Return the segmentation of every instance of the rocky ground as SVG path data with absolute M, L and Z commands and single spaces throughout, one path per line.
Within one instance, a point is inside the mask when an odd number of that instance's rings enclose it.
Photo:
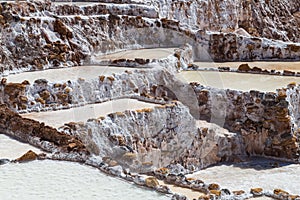
M 299 29 L 299 1 L 237 1 L 171 1 L 165 0 L 139 1 L 121 0 L 117 3 L 110 1 L 100 1 L 94 4 L 67 4 L 42 1 L 0 2 L 0 73 L 2 77 L 0 85 L 0 132 L 40 148 L 48 153 L 39 154 L 29 151 L 14 162 L 20 162 L 38 159 L 55 159 L 81 162 L 95 167 L 105 172 L 164 193 L 173 193 L 165 184 L 173 185 L 199 192 L 199 199 L 242 199 L 260 196 L 268 196 L 281 199 L 295 199 L 299 198 L 279 189 L 264 193 L 262 188 L 253 188 L 248 191 L 230 191 L 214 183 L 208 184 L 199 179 L 189 179 L 184 175 L 224 161 L 238 162 L 243 161 L 248 157 L 255 155 L 299 162 L 299 87 L 295 82 L 275 92 L 250 91 L 246 92 L 213 88 L 196 83 L 184 83 L 176 78 L 176 74 L 182 70 L 198 70 L 195 60 L 232 61 L 259 60 L 300 60 Z M 102 117 L 91 117 L 78 122 L 69 121 L 59 128 L 54 128 L 45 123 L 23 117 L 18 114 L 71 108 L 91 104 L 96 104 L 122 98 L 132 98 L 161 105 L 139 109 L 111 113 Z M 40 78 L 33 81 L 23 80 L 16 82 L 10 82 L 3 76 L 18 72 L 63 68 L 95 63 L 99 65 L 108 65 L 121 68 L 130 67 L 134 69 L 104 75 L 100 73 L 95 76 L 77 77 L 71 76 L 64 80 Z M 168 54 L 155 58 L 151 55 L 140 57 L 123 57 L 119 53 L 106 57 L 102 55 L 130 49 L 176 47 Z M 264 69 L 243 64 L 235 71 L 225 66 L 213 70 L 272 75 L 299 76 L 296 72 L 286 70 L 282 72 Z M 183 195 L 174 194 L 173 199 L 186 199 Z

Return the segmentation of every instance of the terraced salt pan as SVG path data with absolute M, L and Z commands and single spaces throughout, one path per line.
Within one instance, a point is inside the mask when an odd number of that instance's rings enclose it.
M 70 200 L 78 200 L 87 199 L 91 200 L 104 199 L 117 200 L 121 199 L 128 200 L 134 199 L 153 200 L 166 200 L 171 198 L 167 196 L 157 193 L 157 192 L 140 188 L 134 185 L 118 179 L 104 175 L 98 170 L 94 168 L 70 162 L 45 160 L 43 161 L 36 161 L 20 164 L 12 163 L 0 166 L 0 195 L 1 199 L 9 200 L 24 199 L 38 200 L 43 199 L 55 200 L 59 199 Z
M 160 59 L 165 58 L 174 53 L 174 50 L 177 48 L 154 48 L 152 49 L 144 49 L 132 50 L 128 50 L 120 52 L 104 55 L 96 56 L 96 59 L 99 60 L 107 60 L 126 59 L 133 59 L 137 58 L 152 59 Z
M 298 72 L 300 72 L 300 62 L 268 62 L 264 61 L 266 62 L 226 62 L 222 63 L 208 62 L 195 62 L 195 64 L 199 66 L 201 68 L 212 68 L 225 67 L 229 67 L 235 69 L 237 69 L 241 64 L 245 64 L 245 63 L 249 64 L 250 67 L 258 67 L 264 69 L 271 70 L 273 69 L 279 71 L 288 70 Z
M 101 116 L 104 116 L 111 113 L 118 112 L 122 112 L 126 110 L 135 110 L 145 108 L 153 108 L 158 104 L 147 103 L 132 99 L 120 99 L 118 100 L 111 101 L 98 104 L 92 104 L 81 107 L 72 108 L 72 109 L 53 111 L 33 113 L 22 114 L 22 117 L 33 119 L 38 121 L 43 122 L 47 125 L 54 126 L 52 127 L 58 128 L 66 123 L 71 122 L 84 122 L 91 118 L 97 118 Z
M 2 159 L 4 158 L 12 160 L 18 158 L 24 154 L 29 150 L 31 150 L 37 153 L 42 153 L 42 151 L 41 150 L 30 145 L 25 143 L 20 142 L 9 137 L 3 134 L 0 134 L 0 159 Z M 1 194 L 0 195 L 0 196 L 4 197 Z
M 101 75 L 111 75 L 114 73 L 121 73 L 125 71 L 126 70 L 131 71 L 135 69 L 131 68 L 119 67 L 103 66 L 77 66 L 79 67 L 64 68 L 54 69 L 50 69 L 42 71 L 33 71 L 16 74 L 10 75 L 6 77 L 9 83 L 10 82 L 21 82 L 25 80 L 28 80 L 29 82 L 33 82 L 38 79 L 46 79 L 51 82 L 62 81 L 72 80 L 76 80 L 79 78 L 90 79 L 95 78 Z
M 299 179 L 300 169 L 300 164 L 292 164 L 280 162 L 258 158 L 247 162 L 242 163 L 238 163 L 234 165 L 220 165 L 211 167 L 200 171 L 187 177 L 191 177 L 198 178 L 205 182 L 212 183 L 218 183 L 222 188 L 226 188 L 232 190 L 243 190 L 249 192 L 251 188 L 255 188 L 259 187 L 264 188 L 265 191 L 272 191 L 277 188 L 282 189 L 292 194 L 300 194 L 300 183 Z M 271 167 L 279 164 L 280 167 L 276 168 Z
M 180 80 L 187 82 L 198 82 L 204 85 L 222 89 L 231 89 L 245 91 L 254 90 L 274 92 L 279 88 L 286 87 L 289 83 L 293 82 L 300 83 L 300 77 L 282 76 L 266 75 L 256 74 L 234 73 L 228 72 L 206 71 L 183 71 L 176 75 Z

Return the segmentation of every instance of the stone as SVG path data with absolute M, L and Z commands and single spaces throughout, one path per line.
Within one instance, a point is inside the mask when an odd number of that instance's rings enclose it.
M 236 190 L 238 191 L 232 191 L 233 194 L 238 196 L 246 193 L 244 192 L 246 191 L 240 190 Z
M 155 173 L 161 174 L 162 175 L 167 176 L 170 172 L 168 168 L 162 167 L 163 168 L 159 168 L 155 170 Z
M 110 160 L 108 164 L 110 168 L 111 167 L 114 167 L 118 165 L 118 162 L 114 160 Z
M 241 72 L 247 72 L 251 71 L 251 69 L 248 64 L 242 64 L 238 67 L 238 71 Z
M 65 36 L 68 38 L 72 38 L 73 36 L 73 34 L 72 33 L 62 21 L 63 20 L 57 19 L 56 19 L 54 23 L 54 31 L 58 32 L 60 35 Z
M 116 166 L 109 167 L 109 172 L 113 175 L 117 176 L 121 176 L 122 172 L 123 174 L 123 169 L 120 165 L 116 165 Z
M 258 67 L 253 67 L 251 70 L 251 72 L 255 72 L 258 73 L 262 72 L 262 69 Z
M 219 190 L 210 190 L 210 193 L 219 197 L 220 195 L 221 197 L 221 191 Z
M 186 196 L 178 194 L 174 194 L 171 199 L 172 200 L 188 200 L 188 198 Z
M 0 165 L 3 165 L 9 163 L 11 161 L 8 159 L 0 159 Z
M 219 190 L 220 188 L 220 186 L 218 184 L 214 183 L 210 184 L 209 183 L 208 189 L 211 190 Z
M 14 161 L 19 162 L 25 162 L 32 161 L 38 159 L 38 155 L 34 152 L 31 150 L 29 150 L 29 151 L 19 158 L 18 158 Z
M 68 147 L 71 151 L 73 149 L 78 145 L 76 143 L 70 143 L 69 142 Z
M 200 195 L 198 198 L 198 200 L 210 200 L 210 198 L 211 200 L 210 195 Z
M 174 174 L 168 174 L 164 180 L 165 182 L 170 184 L 174 184 L 177 179 L 177 176 Z
M 287 70 L 284 70 L 283 73 L 284 76 L 293 76 L 297 73 Z
M 147 177 L 145 180 L 145 182 L 146 186 L 151 188 L 155 188 L 159 186 L 159 183 L 155 177 Z
M 274 189 L 273 193 L 276 195 L 289 195 L 289 193 L 281 189 Z
M 137 158 L 137 154 L 136 153 L 126 152 L 122 157 L 124 160 L 131 161 Z
M 300 196 L 298 195 L 289 195 L 288 199 L 289 197 L 289 200 L 295 200 L 298 199 L 296 200 L 300 199 Z
M 263 193 L 263 189 L 261 188 L 252 188 L 250 191 L 250 193 L 254 195 L 255 196 L 259 196 L 263 195 L 262 191 Z
M 230 67 L 218 67 L 218 70 L 221 72 L 229 72 L 230 71 Z
M 156 189 L 156 191 L 167 194 L 171 194 L 172 192 L 168 186 L 163 185 L 159 185 Z

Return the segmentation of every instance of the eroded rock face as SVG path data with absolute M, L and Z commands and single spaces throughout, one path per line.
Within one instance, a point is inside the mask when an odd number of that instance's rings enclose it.
M 275 0 L 251 1 L 235 1 L 231 0 L 227 1 L 212 0 L 206 1 L 179 1 L 157 0 L 153 1 L 158 5 L 160 17 L 165 17 L 171 19 L 178 20 L 182 23 L 185 23 L 193 25 L 205 30 L 221 32 L 234 32 L 242 29 L 248 34 L 252 36 L 261 37 L 272 39 L 288 41 L 299 42 L 299 37 L 300 33 L 298 28 L 300 23 L 299 12 L 300 4 L 298 0 L 286 1 Z
M 298 96 L 297 92 L 293 95 L 290 89 L 282 89 L 277 91 L 277 93 L 265 93 L 256 91 L 244 92 L 240 92 L 232 90 L 227 90 L 207 88 L 195 83 L 192 84 L 199 99 L 199 113 L 200 118 L 208 121 L 218 123 L 230 131 L 238 133 L 242 135 L 246 150 L 249 155 L 264 155 L 284 158 L 298 161 L 299 157 L 299 149 L 298 140 L 299 134 L 297 130 L 298 124 L 292 116 L 298 116 Z M 291 99 L 287 99 L 287 93 L 290 94 Z M 221 98 L 216 98 L 218 96 Z

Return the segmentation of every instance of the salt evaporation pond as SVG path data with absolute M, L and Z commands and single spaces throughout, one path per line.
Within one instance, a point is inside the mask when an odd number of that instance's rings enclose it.
M 188 176 L 189 177 L 199 178 L 205 182 L 210 183 L 218 183 L 222 188 L 226 188 L 232 190 L 243 190 L 249 192 L 251 188 L 255 188 L 260 187 L 267 191 L 272 191 L 277 188 L 282 189 L 292 194 L 300 194 L 300 183 L 299 179 L 300 169 L 300 165 L 275 161 L 261 158 L 255 158 L 252 160 L 247 162 L 225 165 L 219 165 L 211 167 Z M 276 168 L 272 167 L 276 166 Z
M 61 161 L 43 160 L 45 161 L 34 161 L 20 164 L 12 163 L 0 166 L 0 195 L 1 199 L 9 200 L 24 199 L 38 200 L 42 199 L 53 200 L 61 199 L 68 200 L 72 200 L 76 199 L 80 200 L 84 199 L 95 200 L 103 199 L 118 200 L 131 200 L 135 199 L 152 200 L 166 200 L 171 198 L 167 196 L 157 193 L 157 192 L 138 187 L 122 180 L 105 175 L 98 170 L 98 169 L 76 163 Z
M 29 150 L 32 150 L 37 153 L 42 153 L 42 151 L 41 150 L 30 145 L 26 143 L 22 143 L 15 140 L 3 134 L 0 134 L 0 159 L 4 159 L 3 158 L 12 160 L 17 158 L 21 156 Z M 1 194 L 0 196 L 1 198 Z
M 152 108 L 158 104 L 148 103 L 132 99 L 117 99 L 119 100 L 110 101 L 99 104 L 91 104 L 80 107 L 76 107 L 71 109 L 43 112 L 22 114 L 22 117 L 28 118 L 32 119 L 37 120 L 46 124 L 57 128 L 68 122 L 84 122 L 91 118 L 98 118 L 101 116 L 105 116 L 108 114 L 116 112 L 122 112 L 126 110 L 135 110 L 145 108 Z
M 102 75 L 111 75 L 114 73 L 122 73 L 126 70 L 134 70 L 134 68 L 117 67 L 107 66 L 79 66 L 77 67 L 62 68 L 56 69 L 50 69 L 42 71 L 36 71 L 24 72 L 22 73 L 9 75 L 7 78 L 8 82 L 22 82 L 23 80 L 27 80 L 30 82 L 32 82 L 38 79 L 45 79 L 51 82 L 61 81 L 74 80 L 78 80 L 76 79 L 81 78 L 88 79 L 95 78 Z
M 254 62 L 216 62 L 218 63 L 212 62 L 195 62 L 194 64 L 198 65 L 201 68 L 212 68 L 225 67 L 229 67 L 233 69 L 237 69 L 241 64 L 245 64 L 247 63 L 251 68 L 256 67 L 258 67 L 264 69 L 271 70 L 273 69 L 278 71 L 289 70 L 297 72 L 300 72 L 300 62 L 284 62 L 262 61 L 256 61 Z
M 289 83 L 293 82 L 300 83 L 300 77 L 284 76 L 267 75 L 255 74 L 237 73 L 229 72 L 207 71 L 183 71 L 176 75 L 181 80 L 187 82 L 198 82 L 206 86 L 208 86 L 223 89 L 231 89 L 244 91 L 255 90 L 267 92 L 273 92 L 280 88 L 286 87 Z
M 125 59 L 133 59 L 137 58 L 152 59 L 160 59 L 165 58 L 174 53 L 174 52 L 176 48 L 153 48 L 151 49 L 143 49 L 131 50 L 127 50 L 115 53 L 105 55 L 101 55 L 96 57 L 97 60 L 106 60 Z

